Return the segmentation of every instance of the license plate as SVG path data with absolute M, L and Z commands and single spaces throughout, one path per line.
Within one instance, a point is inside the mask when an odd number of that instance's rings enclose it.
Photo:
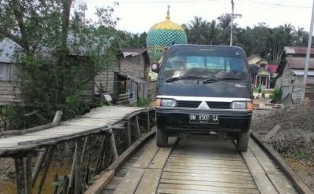
M 200 124 L 217 124 L 219 123 L 219 119 L 218 115 L 202 114 L 190 114 L 189 117 L 189 123 Z

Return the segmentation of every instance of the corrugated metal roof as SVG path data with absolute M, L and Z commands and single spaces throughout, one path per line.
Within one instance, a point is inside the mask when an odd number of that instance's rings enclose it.
M 291 69 L 304 69 L 306 61 L 306 58 L 304 57 L 287 57 L 286 59 L 288 64 L 289 64 Z M 314 70 L 314 58 L 310 58 L 308 69 L 310 69 Z
M 302 54 L 306 55 L 307 51 L 307 47 L 284 47 L 285 52 L 287 55 L 292 54 Z M 310 54 L 314 54 L 314 48 L 311 48 L 310 53 Z
M 129 79 L 135 82 L 140 84 L 144 84 L 147 83 L 147 82 L 141 79 L 134 76 L 128 75 L 129 74 L 124 74 L 119 72 L 118 74 L 126 78 L 127 79 Z
M 8 38 L 4 38 L 0 43 L 0 62 L 5 63 L 12 63 L 12 57 L 16 48 L 20 48 L 20 46 L 16 43 L 15 42 Z
M 137 56 L 142 54 L 147 50 L 144 48 L 121 48 L 120 51 L 123 55 L 123 57 L 132 56 Z

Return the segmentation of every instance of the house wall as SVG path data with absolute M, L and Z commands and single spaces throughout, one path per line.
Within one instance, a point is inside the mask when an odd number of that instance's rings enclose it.
M 121 72 L 119 73 L 130 75 L 138 78 L 142 78 L 142 80 L 145 76 L 144 66 L 145 67 L 144 61 L 144 57 L 141 55 L 138 56 L 128 57 L 125 59 L 121 59 L 115 65 L 111 67 L 106 71 L 102 72 L 95 76 L 95 85 L 96 83 L 95 89 L 95 93 L 98 93 L 100 88 L 112 95 L 115 95 L 115 87 L 114 89 L 115 82 L 115 78 L 114 76 L 115 72 Z
M 289 101 L 285 99 L 287 95 L 289 95 L 290 94 L 291 95 L 286 98 L 291 98 L 291 103 L 293 104 L 297 104 L 301 103 L 301 101 L 303 93 L 303 77 L 305 76 L 294 76 L 293 77 L 294 73 L 292 70 L 289 65 L 286 65 L 281 76 L 276 81 L 276 88 L 280 88 L 281 87 L 283 91 L 283 100 L 284 98 L 286 103 L 289 103 Z M 306 96 L 310 97 L 311 100 L 314 100 L 314 77 L 308 77 L 307 81 Z
M 14 72 L 14 67 L 12 64 L 8 63 L 0 63 L 0 105 L 5 105 L 7 104 L 18 103 L 22 101 L 17 97 L 19 96 L 20 92 L 16 86 L 16 80 L 17 78 Z
M 132 75 L 132 76 L 140 78 L 144 78 L 145 73 L 144 69 L 145 65 L 144 63 L 144 59 L 142 55 L 138 55 L 140 56 L 128 57 L 126 59 L 121 61 L 120 66 L 120 72 L 124 74 Z

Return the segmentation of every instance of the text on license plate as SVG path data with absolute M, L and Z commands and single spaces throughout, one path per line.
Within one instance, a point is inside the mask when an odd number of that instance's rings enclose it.
M 218 115 L 202 114 L 190 114 L 189 117 L 189 122 L 192 123 L 202 123 L 215 124 L 219 123 L 219 117 Z

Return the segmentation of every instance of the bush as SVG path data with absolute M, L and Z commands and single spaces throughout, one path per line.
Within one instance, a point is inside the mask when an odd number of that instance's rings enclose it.
M 144 107 L 148 106 L 151 102 L 151 98 L 149 97 L 145 97 L 147 98 L 138 98 L 137 102 L 137 106 L 140 107 Z
M 272 102 L 276 103 L 281 101 L 282 93 L 282 89 L 280 88 L 275 88 L 271 95 L 270 96 L 270 100 L 271 98 Z

